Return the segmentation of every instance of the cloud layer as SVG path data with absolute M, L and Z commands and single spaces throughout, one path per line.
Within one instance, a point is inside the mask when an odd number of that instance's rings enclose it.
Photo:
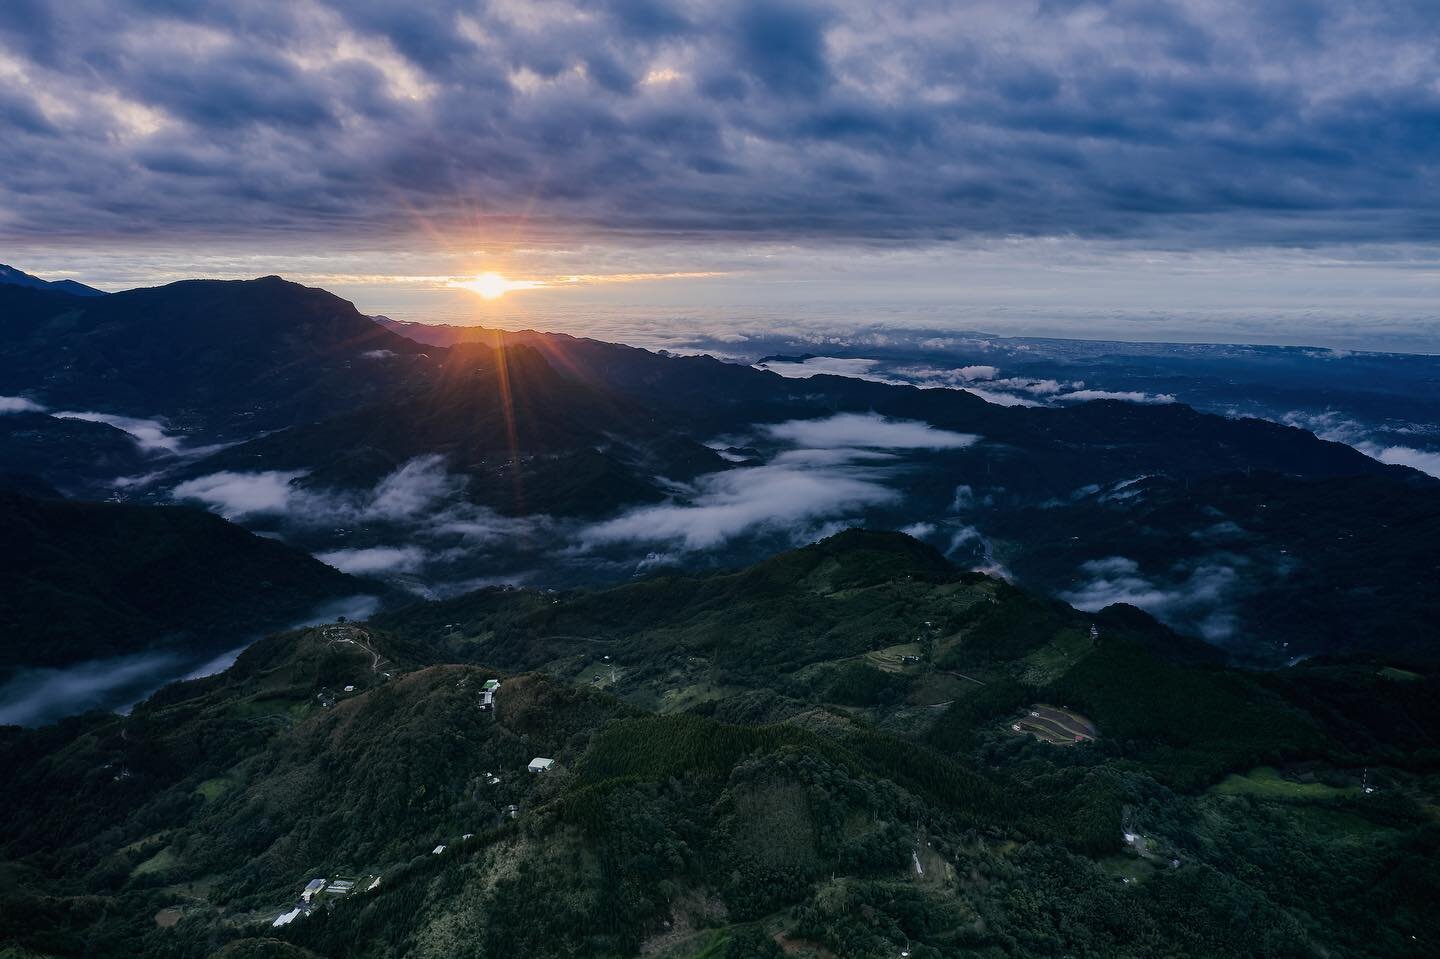
M 0 415 L 43 411 L 44 407 L 25 397 L 19 396 L 0 396 Z
M 1335 412 L 1315 413 L 1293 411 L 1282 417 L 1284 423 L 1312 431 L 1320 438 L 1349 445 L 1370 457 L 1384 463 L 1407 466 L 1440 479 L 1440 451 L 1399 444 L 1388 444 L 1375 441 L 1375 430 Z M 1425 432 L 1433 434 L 1436 428 L 1430 427 Z
M 864 458 L 849 450 L 820 461 L 801 453 L 780 454 L 769 464 L 702 476 L 688 501 L 637 509 L 584 531 L 583 542 L 592 545 L 631 542 L 670 542 L 689 550 L 708 549 L 736 536 L 763 530 L 789 530 L 820 519 L 853 513 L 865 507 L 900 501 L 899 493 L 885 487 L 874 470 L 861 465 Z
M 1236 557 L 1218 557 L 1175 572 L 1166 582 L 1144 575 L 1137 561 L 1121 556 L 1113 556 L 1084 562 L 1079 569 L 1085 583 L 1074 591 L 1061 593 L 1060 597 L 1080 610 L 1097 611 L 1116 602 L 1133 605 L 1178 628 L 1193 630 L 1211 642 L 1222 642 L 1234 634 L 1237 622 L 1230 606 L 1239 583 L 1238 566 L 1244 563 Z
M 427 226 L 456 237 L 495 224 L 534 234 L 916 240 L 979 235 L 1142 237 L 1177 245 L 1433 239 L 1440 198 L 1433 159 L 1440 133 L 1436 19 L 1429 0 L 1296 0 L 1260 5 L 1232 0 L 1150 3 L 1115 0 L 934 2 L 606 0 L 597 3 L 423 0 L 399 6 L 362 0 L 240 0 L 189 5 L 166 0 L 11 0 L 0 6 L 0 227 L 10 237 L 271 234 L 277 229 L 392 240 Z
M 227 518 L 269 531 L 315 552 L 317 558 L 343 571 L 357 575 L 396 579 L 404 585 L 428 594 L 429 587 L 462 588 L 449 582 L 452 568 L 472 565 L 494 550 L 514 549 L 553 524 L 548 517 L 507 518 L 465 499 L 467 478 L 448 472 L 445 457 L 434 453 L 407 461 L 367 490 L 312 489 L 304 484 L 305 471 L 217 472 L 185 481 L 171 489 L 172 499 L 199 503 Z
M 1127 390 L 1088 389 L 1083 380 L 1063 381 L 1022 376 L 1000 377 L 1001 369 L 993 365 L 968 365 L 956 367 L 886 364 L 876 358 L 811 356 L 801 361 L 769 361 L 755 366 L 793 378 L 808 378 L 816 375 L 827 374 L 897 385 L 911 385 L 926 389 L 961 389 L 996 405 L 1034 407 L 1049 405 L 1053 401 L 1078 402 L 1105 400 L 1150 404 L 1166 404 L 1178 401 L 1174 394 Z
M 894 420 L 872 414 L 840 414 L 823 419 L 790 421 L 762 427 L 762 432 L 775 439 L 813 449 L 840 449 L 851 448 L 896 450 L 907 449 L 953 449 L 967 447 L 978 441 L 979 436 L 937 429 L 923 422 Z
M 293 500 L 300 494 L 290 483 L 304 474 L 298 471 L 233 472 L 223 471 L 180 483 L 171 493 L 177 500 L 197 500 L 229 520 L 240 520 L 256 515 L 289 513 Z
M 58 418 L 79 420 L 100 423 L 114 427 L 130 435 L 140 448 L 148 452 L 179 453 L 183 442 L 181 438 L 169 432 L 163 424 L 157 420 L 83 411 L 63 411 L 51 414 Z
M 0 687 L 0 724 L 39 725 L 90 709 L 125 710 L 170 682 L 212 675 L 228 668 L 255 637 L 236 634 L 229 639 L 245 643 L 215 655 L 189 650 L 174 649 L 84 661 L 64 668 L 23 668 Z M 359 595 L 321 604 L 287 628 L 297 628 L 333 621 L 338 615 L 361 620 L 375 614 L 381 603 L 373 596 Z
M 184 437 L 173 432 L 161 420 L 89 411 L 49 411 L 46 406 L 23 396 L 0 396 L 0 415 L 33 412 L 47 412 L 55 418 L 78 420 L 108 425 L 129 435 L 142 450 L 151 454 L 183 456 L 198 456 L 216 450 L 219 446 L 192 447 L 187 445 Z
M 923 422 L 890 419 L 876 415 L 841 414 L 819 420 L 796 420 L 756 427 L 757 435 L 788 446 L 762 465 L 739 468 L 700 477 L 686 495 L 664 504 L 633 510 L 580 532 L 580 541 L 588 547 L 627 543 L 665 543 L 684 550 L 707 549 L 739 536 L 762 532 L 790 532 L 803 538 L 819 524 L 857 515 L 866 508 L 898 504 L 903 496 L 886 483 L 890 470 L 904 451 L 957 449 L 973 445 L 980 437 L 937 429 Z

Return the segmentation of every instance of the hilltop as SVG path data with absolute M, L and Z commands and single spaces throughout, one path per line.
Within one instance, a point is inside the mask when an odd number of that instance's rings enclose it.
M 338 296 L 273 277 L 247 281 L 192 280 L 83 299 L 61 293 L 0 284 L 0 308 L 6 335 L 0 346 L 0 392 L 40 391 L 49 405 L 72 409 L 103 409 L 149 417 L 158 414 L 218 432 L 272 428 L 347 409 L 379 397 L 401 394 L 422 371 L 424 348 L 373 323 Z M 402 358 L 400 363 L 366 360 L 365 354 Z

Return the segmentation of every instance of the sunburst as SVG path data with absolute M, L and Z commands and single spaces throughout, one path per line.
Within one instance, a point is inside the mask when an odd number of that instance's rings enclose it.
M 466 289 L 477 294 L 487 300 L 496 300 L 508 293 L 523 290 L 537 289 L 545 285 L 541 282 L 534 280 L 511 280 L 497 272 L 486 271 L 468 280 L 452 280 L 449 285 L 456 288 Z

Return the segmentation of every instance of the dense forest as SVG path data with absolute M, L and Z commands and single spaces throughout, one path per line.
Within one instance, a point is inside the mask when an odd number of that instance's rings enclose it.
M 1408 663 L 1368 658 L 1314 660 L 1282 671 L 1242 671 L 1128 606 L 1087 614 L 955 567 L 907 536 L 850 532 L 741 570 L 700 577 L 663 576 L 603 591 L 488 590 L 392 612 L 365 624 L 341 623 L 275 635 L 254 645 L 224 674 L 169 686 L 126 716 L 94 713 L 35 730 L 0 729 L 0 956 L 363 957 L 659 956 L 667 959 L 864 956 L 1391 956 L 1424 954 L 1440 932 L 1432 906 L 1440 897 L 1440 684 Z
M 208 512 L 188 507 L 72 501 L 31 488 L 27 496 L 0 483 L 0 540 L 6 547 L 0 557 L 0 632 L 26 640 L 0 645 L 0 682 L 21 666 L 67 666 L 90 659 L 179 647 L 191 654 L 217 653 L 259 633 L 296 622 L 321 604 L 367 592 L 383 594 L 385 588 L 346 575 L 282 543 L 253 534 Z

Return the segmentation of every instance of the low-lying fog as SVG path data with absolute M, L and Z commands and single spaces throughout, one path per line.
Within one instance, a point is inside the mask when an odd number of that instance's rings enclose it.
M 25 668 L 17 671 L 0 689 L 0 725 L 38 726 L 91 710 L 125 711 L 169 683 L 212 675 L 227 669 L 250 644 L 260 638 L 251 635 L 233 647 L 219 652 L 212 649 L 199 653 L 176 650 L 154 651 L 88 661 L 64 668 Z M 298 628 L 332 621 L 341 616 L 360 620 L 374 613 L 378 604 L 373 596 L 359 596 L 323 604 L 288 628 Z

